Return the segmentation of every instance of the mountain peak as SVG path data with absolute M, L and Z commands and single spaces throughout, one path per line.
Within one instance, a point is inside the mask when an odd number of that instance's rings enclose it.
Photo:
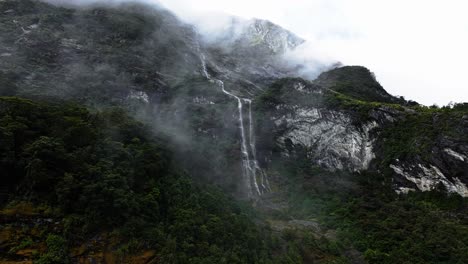
M 291 50 L 304 43 L 305 41 L 293 33 L 272 22 L 267 20 L 257 19 L 252 19 L 248 21 L 248 22 L 245 34 L 248 39 L 252 45 L 259 45 L 263 44 L 268 46 L 271 51 L 276 54 L 285 52 Z
M 214 35 L 214 42 L 223 45 L 236 46 L 243 49 L 254 49 L 266 51 L 270 54 L 281 54 L 293 49 L 305 42 L 305 40 L 286 29 L 270 21 L 256 18 L 248 19 L 225 15 L 229 17 L 223 17 L 219 20 L 224 20 L 223 26 L 208 30 L 209 39 L 212 40 Z M 203 22 L 200 27 L 204 28 Z
M 377 80 L 373 72 L 362 66 L 345 66 L 330 70 L 319 75 L 319 76 L 315 81 L 315 83 L 324 87 L 324 88 L 345 94 L 359 100 L 391 103 L 398 102 L 397 98 L 389 94 L 380 84 Z

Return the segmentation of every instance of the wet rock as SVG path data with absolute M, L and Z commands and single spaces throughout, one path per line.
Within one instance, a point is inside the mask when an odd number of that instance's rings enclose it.
M 377 122 L 370 122 L 359 126 L 355 126 L 351 117 L 347 113 L 321 108 L 309 108 L 295 107 L 291 114 L 285 115 L 275 120 L 276 126 L 285 126 L 286 133 L 278 138 L 278 144 L 286 150 L 285 142 L 290 141 L 293 145 L 308 149 L 310 149 L 309 155 L 312 162 L 330 170 L 344 170 L 356 171 L 368 169 L 370 163 L 375 156 L 373 152 L 373 138 L 371 134 L 372 130 L 378 127 Z
M 420 164 L 403 167 L 402 165 L 393 165 L 393 164 L 389 167 L 397 174 L 404 177 L 409 181 L 413 183 L 416 188 L 421 191 L 430 191 L 435 189 L 441 184 L 446 188 L 448 192 L 453 192 L 458 194 L 464 197 L 468 197 L 468 187 L 458 178 L 454 176 L 451 180 L 443 174 L 439 168 L 433 165 L 426 165 Z M 406 193 L 415 189 L 413 188 L 399 187 L 398 190 L 399 193 Z

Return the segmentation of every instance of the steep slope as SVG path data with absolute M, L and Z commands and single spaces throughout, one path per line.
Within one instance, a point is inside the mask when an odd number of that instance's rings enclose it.
M 277 148 L 284 157 L 296 153 L 304 153 L 311 163 L 332 171 L 340 170 L 357 171 L 378 171 L 395 180 L 394 186 L 399 193 L 414 190 L 429 191 L 441 184 L 450 192 L 454 192 L 467 197 L 467 165 L 465 161 L 467 141 L 466 132 L 466 110 L 463 103 L 452 108 L 447 107 L 440 109 L 412 105 L 390 95 L 378 84 L 367 69 L 360 67 L 343 67 L 324 73 L 313 83 L 299 79 L 284 79 L 275 83 L 259 98 L 257 108 L 262 113 L 258 121 L 266 134 L 258 136 L 262 138 L 270 138 L 269 150 Z
M 218 190 L 195 183 L 177 168 L 177 162 L 167 150 L 163 139 L 155 138 L 148 129 L 128 116 L 120 109 L 111 109 L 103 112 L 91 113 L 86 109 L 77 105 L 37 102 L 11 97 L 0 97 L 0 154 L 1 186 L 7 189 L 1 202 L 0 219 L 0 262 L 32 260 L 38 263 L 87 263 L 92 262 L 161 263 L 265 263 L 271 259 L 271 234 L 254 224 L 247 216 L 246 212 Z M 5 208 L 4 201 L 11 201 Z
M 242 51 L 257 52 L 257 56 L 261 54 L 265 56 L 282 54 L 286 52 L 294 49 L 305 42 L 305 41 L 291 32 L 269 21 L 254 18 L 252 19 L 244 19 L 236 17 L 230 17 L 228 22 L 221 24 L 222 26 L 216 29 L 209 31 L 210 35 L 207 41 L 225 48 L 226 49 L 233 49 L 233 52 L 238 54 Z
M 182 163 L 199 177 L 208 178 L 241 193 L 245 191 L 239 179 L 242 152 L 241 148 L 238 113 L 235 106 L 237 101 L 223 93 L 219 86 L 209 82 L 203 71 L 203 64 L 212 77 L 224 82 L 226 90 L 246 100 L 261 92 L 264 85 L 278 76 L 281 66 L 275 64 L 276 58 L 272 58 L 273 53 L 282 53 L 275 48 L 291 48 L 302 41 L 288 32 L 266 21 L 253 21 L 243 28 L 241 36 L 232 41 L 232 49 L 211 43 L 204 43 L 193 27 L 183 23 L 166 10 L 137 4 L 124 4 L 108 7 L 98 5 L 75 9 L 57 7 L 37 1 L 2 1 L 0 11 L 6 15 L 1 18 L 1 56 L 0 67 L 3 95 L 17 95 L 32 98 L 57 98 L 61 100 L 75 100 L 97 108 L 108 105 L 126 105 L 141 119 L 151 123 L 157 120 L 161 125 L 155 126 L 156 131 L 171 134 L 176 146 L 175 151 L 181 150 Z M 268 69 L 264 69 L 259 60 L 270 61 Z M 204 160 L 216 160 L 215 164 L 207 164 Z M 256 78 L 256 83 L 251 82 L 249 77 Z M 258 46 L 252 47 L 253 38 Z
M 198 56 L 190 45 L 195 34 L 190 26 L 182 24 L 171 14 L 166 11 L 132 4 L 124 4 L 119 7 L 95 7 L 87 9 L 66 9 L 35 1 L 3 1 L 0 6 L 1 40 L 2 45 L 0 68 L 3 73 L 8 75 L 19 87 L 17 94 L 31 96 L 47 96 L 65 98 L 73 98 L 90 103 L 121 102 L 135 91 L 158 93 L 162 91 L 180 78 L 196 70 L 199 63 Z
M 467 113 L 466 103 L 442 108 L 420 106 L 410 102 L 399 104 L 363 100 L 362 96 L 346 89 L 339 92 L 322 86 L 325 79 L 323 74 L 320 80 L 311 82 L 295 78 L 280 79 L 256 99 L 258 149 L 262 165 L 270 177 L 273 193 L 263 196 L 259 208 L 271 216 L 271 225 L 274 230 L 283 230 L 293 226 L 296 231 L 289 234 L 293 239 L 299 237 L 303 229 L 322 233 L 334 243 L 337 251 L 350 263 L 463 263 L 468 259 L 466 234 L 468 225 L 466 217 L 468 210 L 466 187 L 467 164 L 465 159 L 467 142 Z M 313 263 L 306 260 L 309 248 L 306 244 L 301 247 L 304 263 Z M 372 97 L 382 95 L 381 89 L 368 91 Z M 328 83 L 340 84 L 334 76 Z M 354 80 L 353 85 L 359 87 L 359 80 Z M 374 80 L 367 69 L 368 75 L 367 80 Z M 363 89 L 369 89 L 364 82 Z
M 358 66 L 345 66 L 322 73 L 315 81 L 315 83 L 325 88 L 338 92 L 343 93 L 356 99 L 366 101 L 371 101 L 387 103 L 405 103 L 405 100 L 400 100 L 388 94 L 375 78 L 374 74 L 370 72 L 367 68 Z
M 293 50 L 304 43 L 305 41 L 292 33 L 266 20 L 253 19 L 247 20 L 233 17 L 228 25 L 219 30 L 210 34 L 207 43 L 208 59 L 218 72 L 222 72 L 226 79 L 240 79 L 246 80 L 249 86 L 255 86 L 248 91 L 250 94 L 258 92 L 258 87 L 262 87 L 277 78 L 296 74 L 296 65 L 289 65 L 285 63 L 283 55 L 288 52 Z

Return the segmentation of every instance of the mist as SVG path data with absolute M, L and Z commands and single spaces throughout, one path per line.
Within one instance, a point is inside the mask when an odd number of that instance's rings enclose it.
M 322 64 L 332 64 L 337 61 L 347 65 L 361 65 L 367 67 L 376 74 L 377 79 L 391 94 L 405 97 L 427 105 L 436 104 L 445 105 L 451 102 L 468 101 L 468 94 L 463 76 L 464 65 L 468 55 L 463 48 L 468 45 L 467 33 L 468 21 L 460 10 L 467 10 L 465 1 L 451 0 L 449 5 L 435 2 L 415 1 L 408 5 L 403 1 L 388 1 L 378 4 L 364 0 L 358 0 L 351 3 L 341 0 L 325 1 L 321 0 L 305 1 L 296 1 L 292 4 L 287 4 L 283 1 L 239 1 L 233 2 L 204 0 L 200 1 L 180 0 L 138 0 L 144 2 L 166 7 L 187 23 L 194 24 L 207 41 L 219 39 L 220 33 L 232 23 L 232 19 L 247 20 L 254 18 L 267 19 L 293 32 L 302 38 L 307 40 L 307 44 L 284 57 L 292 64 L 302 62 L 308 66 L 302 75 L 307 78 L 312 78 L 320 71 Z M 115 4 L 130 1 L 122 0 L 84 0 L 78 1 L 48 0 L 48 2 L 70 5 Z M 424 11 L 420 12 L 420 6 L 425 6 Z M 434 20 L 434 16 L 441 19 Z
M 70 6 L 83 6 L 96 4 L 109 5 L 114 5 L 119 4 L 125 2 L 145 2 L 150 3 L 153 1 L 149 0 L 72 0 L 74 1 L 66 0 L 44 0 L 42 1 L 57 5 Z
M 394 95 L 400 95 L 427 105 L 435 104 L 446 105 L 451 101 L 456 102 L 468 101 L 468 91 L 464 77 L 464 65 L 468 58 L 468 54 L 464 47 L 468 46 L 468 20 L 462 10 L 468 10 L 467 2 L 460 0 L 451 0 L 446 2 L 417 0 L 410 3 L 402 0 L 377 2 L 365 0 L 348 1 L 338 0 L 298 0 L 293 2 L 260 0 L 256 1 L 223 1 L 203 0 L 194 2 L 189 0 L 160 0 L 161 3 L 173 11 L 180 17 L 198 25 L 202 28 L 219 28 L 225 23 L 219 14 L 230 14 L 247 19 L 254 18 L 267 19 L 297 34 L 308 41 L 308 48 L 303 48 L 291 58 L 301 57 L 303 53 L 314 60 L 339 61 L 346 65 L 363 65 L 375 73 L 377 78 L 387 91 Z

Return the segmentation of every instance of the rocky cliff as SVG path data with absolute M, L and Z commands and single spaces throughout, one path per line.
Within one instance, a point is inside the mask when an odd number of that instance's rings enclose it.
M 466 197 L 466 177 L 467 165 L 465 159 L 466 132 L 466 116 L 465 107 L 462 103 L 453 108 L 435 109 L 417 105 L 389 95 L 375 80 L 372 74 L 367 69 L 360 67 L 342 67 L 322 74 L 313 82 L 297 79 L 284 79 L 272 85 L 259 99 L 258 109 L 264 112 L 262 119 L 266 127 L 272 128 L 274 140 L 283 155 L 287 156 L 292 152 L 304 151 L 312 163 L 332 171 L 337 170 L 360 171 L 368 170 L 383 173 L 394 179 L 396 192 L 407 192 L 411 190 L 427 191 L 435 189 L 440 184 L 450 192 L 454 192 Z

